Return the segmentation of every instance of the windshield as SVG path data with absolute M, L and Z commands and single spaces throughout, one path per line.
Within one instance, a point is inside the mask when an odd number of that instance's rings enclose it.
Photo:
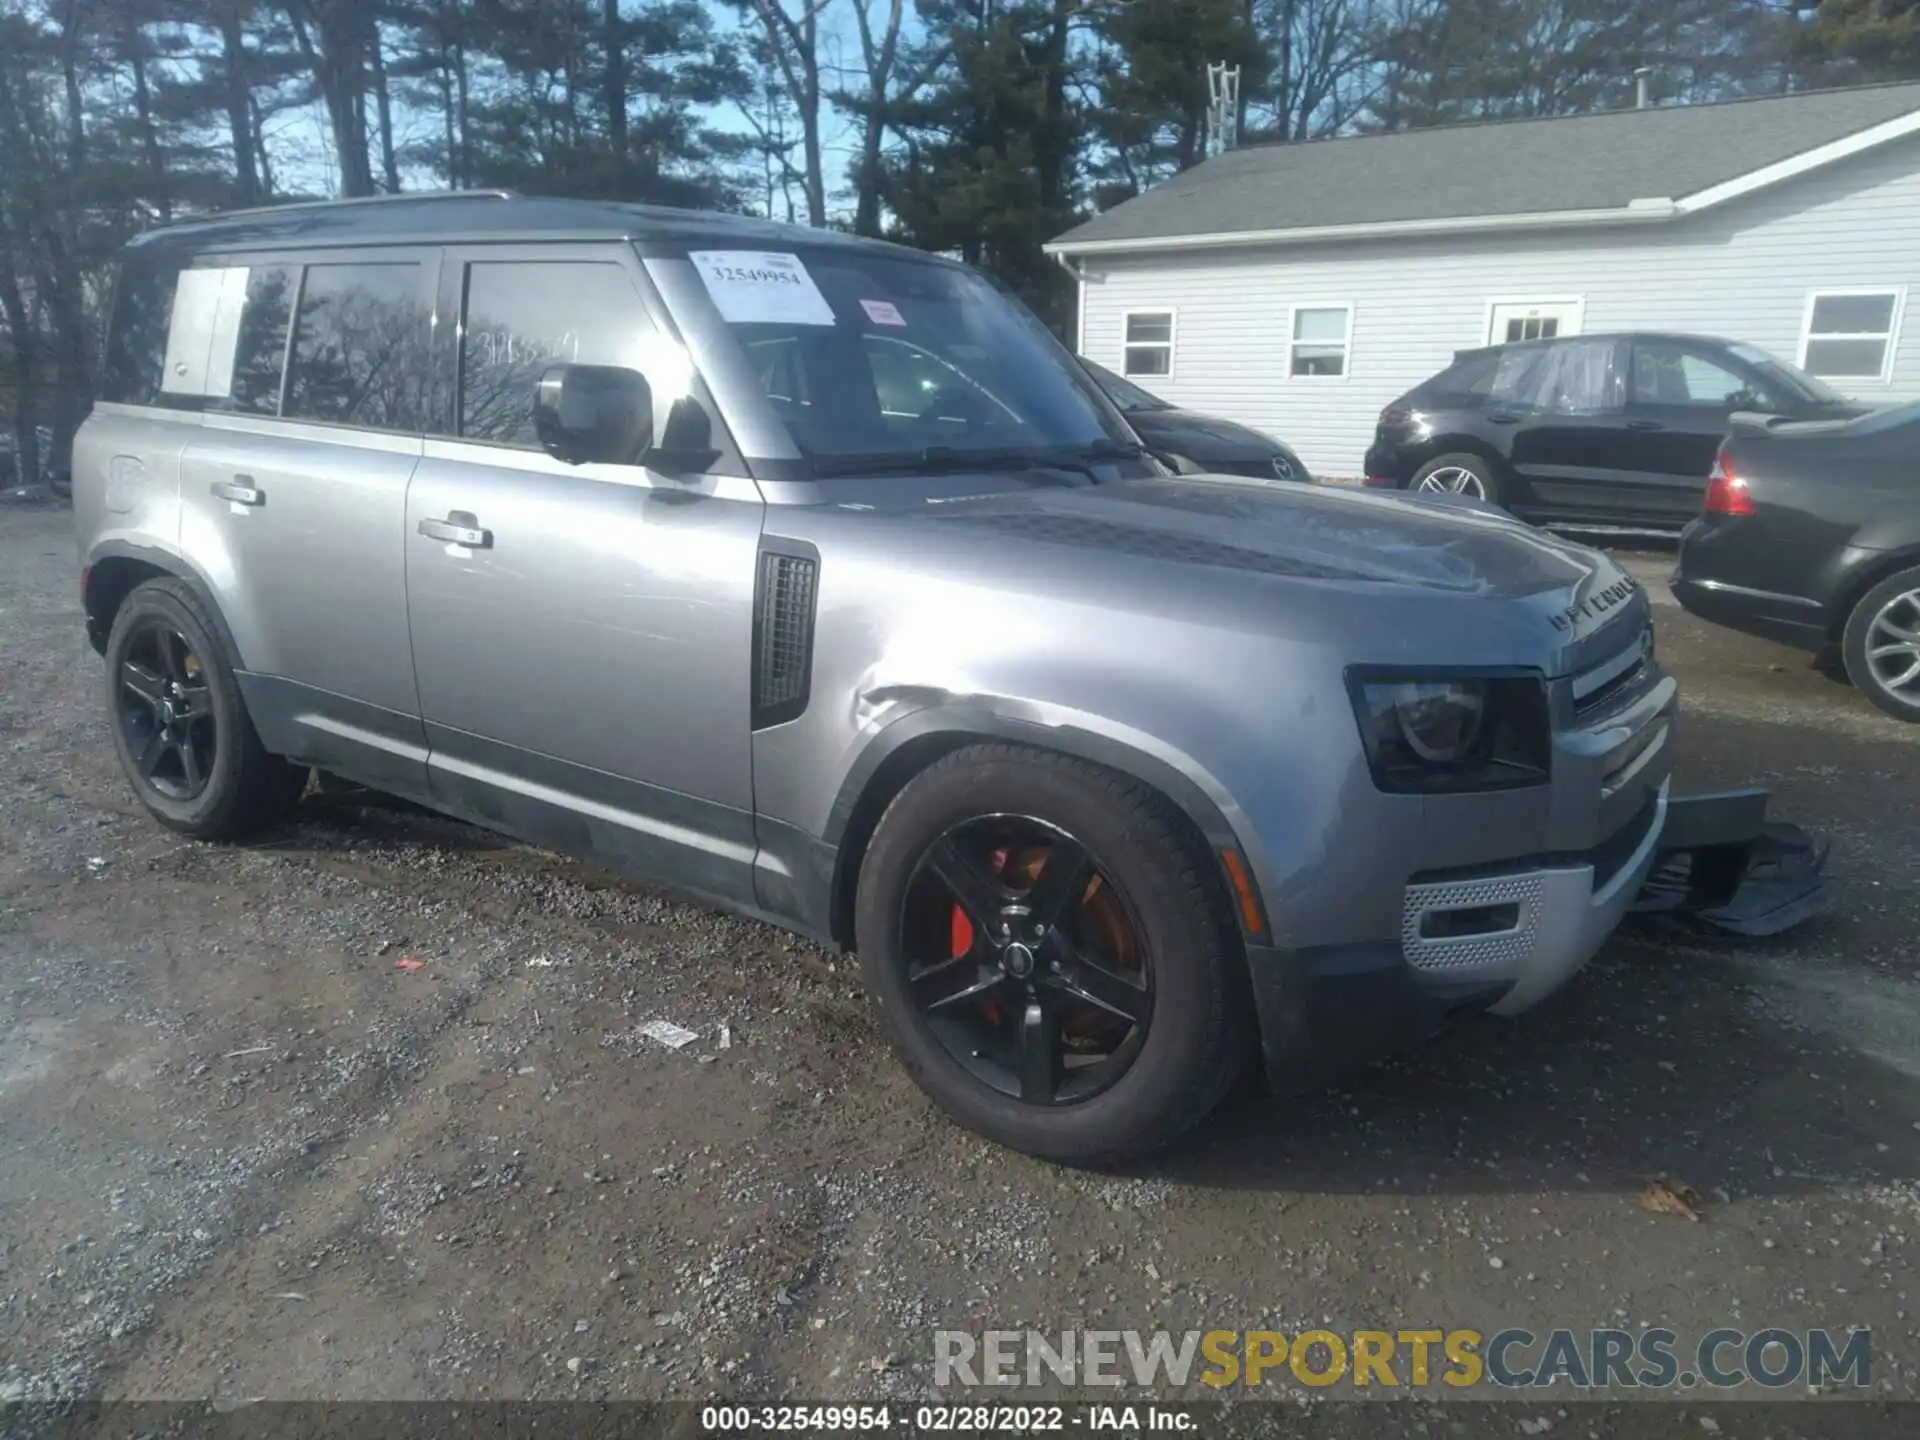
M 1780 360 L 1758 347 L 1745 344 L 1736 344 L 1729 347 L 1731 354 L 1801 397 L 1822 405 L 1846 404 L 1845 397 L 1822 381 L 1796 366 Z
M 1080 361 L 1089 371 L 1113 403 L 1125 412 L 1171 410 L 1174 406 L 1103 366 L 1084 358 Z
M 796 253 L 693 251 L 688 256 L 797 447 L 824 473 L 847 461 L 866 471 L 889 456 L 918 463 L 930 452 L 963 459 L 968 452 L 1051 454 L 1130 444 L 1131 439 L 1070 356 L 1026 308 L 971 271 L 862 251 L 804 247 Z

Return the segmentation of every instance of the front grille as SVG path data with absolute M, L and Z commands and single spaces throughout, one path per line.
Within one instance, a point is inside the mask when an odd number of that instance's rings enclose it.
M 754 635 L 755 656 L 752 703 L 755 727 L 781 723 L 797 717 L 806 707 L 810 683 L 818 560 L 794 554 L 767 552 L 762 555 L 757 587 Z
M 1654 638 L 1652 623 L 1643 626 L 1632 647 L 1574 677 L 1573 686 L 1576 718 L 1584 722 L 1618 707 L 1640 693 L 1653 674 Z

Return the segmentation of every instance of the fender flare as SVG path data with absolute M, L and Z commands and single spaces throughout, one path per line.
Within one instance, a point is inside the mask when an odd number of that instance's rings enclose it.
M 247 669 L 242 654 L 210 583 L 203 572 L 181 554 L 161 547 L 136 544 L 128 541 L 110 540 L 97 545 L 87 556 L 84 573 L 90 591 L 95 570 L 108 560 L 127 560 L 144 564 L 193 586 L 219 632 L 217 637 L 225 649 L 232 667 L 238 672 Z M 103 649 L 106 637 L 103 629 L 96 637 L 97 625 L 87 595 L 83 593 L 89 637 L 97 647 Z
M 835 932 L 842 932 L 858 867 L 884 806 L 913 775 L 940 755 L 968 744 L 999 741 L 1059 752 L 1122 773 L 1160 792 L 1184 815 L 1211 851 L 1215 869 L 1231 897 L 1234 883 L 1221 858 L 1223 850 L 1239 856 L 1261 917 L 1267 917 L 1252 855 L 1219 801 L 1203 785 L 1171 763 L 1120 739 L 1074 725 L 1048 724 L 1008 715 L 982 705 L 921 708 L 891 722 L 867 743 L 845 775 L 829 814 L 823 840 L 835 857 L 832 889 Z M 1270 919 L 1258 930 L 1249 930 L 1239 905 L 1234 906 L 1236 925 L 1245 943 L 1269 943 Z

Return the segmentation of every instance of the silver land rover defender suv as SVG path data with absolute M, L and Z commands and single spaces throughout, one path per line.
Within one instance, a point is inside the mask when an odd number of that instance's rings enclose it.
M 86 610 L 120 761 L 145 807 L 178 832 L 215 841 L 276 822 L 317 767 L 856 951 L 901 1058 L 927 1092 L 960 1121 L 1011 1146 L 1071 1162 L 1111 1159 L 1166 1142 L 1203 1117 L 1256 1054 L 1275 1085 L 1294 1090 L 1466 1008 L 1520 1013 L 1568 981 L 1613 930 L 1652 861 L 1666 811 L 1676 688 L 1654 659 L 1647 599 L 1609 559 L 1485 510 L 1400 496 L 1165 472 L 1080 367 L 1015 300 L 966 266 L 873 241 L 719 215 L 483 192 L 285 207 L 172 225 L 137 238 L 119 268 L 97 403 L 75 446 L 74 491 Z

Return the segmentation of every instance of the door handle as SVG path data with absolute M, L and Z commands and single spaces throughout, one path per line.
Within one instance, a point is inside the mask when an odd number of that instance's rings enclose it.
M 1521 417 L 1515 414 L 1505 413 L 1491 413 L 1486 417 L 1489 422 L 1494 424 L 1505 425 L 1518 423 Z
M 1661 431 L 1667 428 L 1663 423 L 1655 420 L 1639 419 L 1627 421 L 1627 429 L 1646 432 Z
M 444 520 L 428 518 L 419 521 L 418 532 L 426 537 L 469 548 L 491 548 L 493 541 L 492 532 L 479 526 L 477 519 L 471 512 L 451 511 Z
M 217 481 L 210 484 L 209 489 L 212 495 L 239 505 L 259 506 L 264 504 L 264 491 L 253 485 L 253 477 L 237 473 L 231 481 Z

